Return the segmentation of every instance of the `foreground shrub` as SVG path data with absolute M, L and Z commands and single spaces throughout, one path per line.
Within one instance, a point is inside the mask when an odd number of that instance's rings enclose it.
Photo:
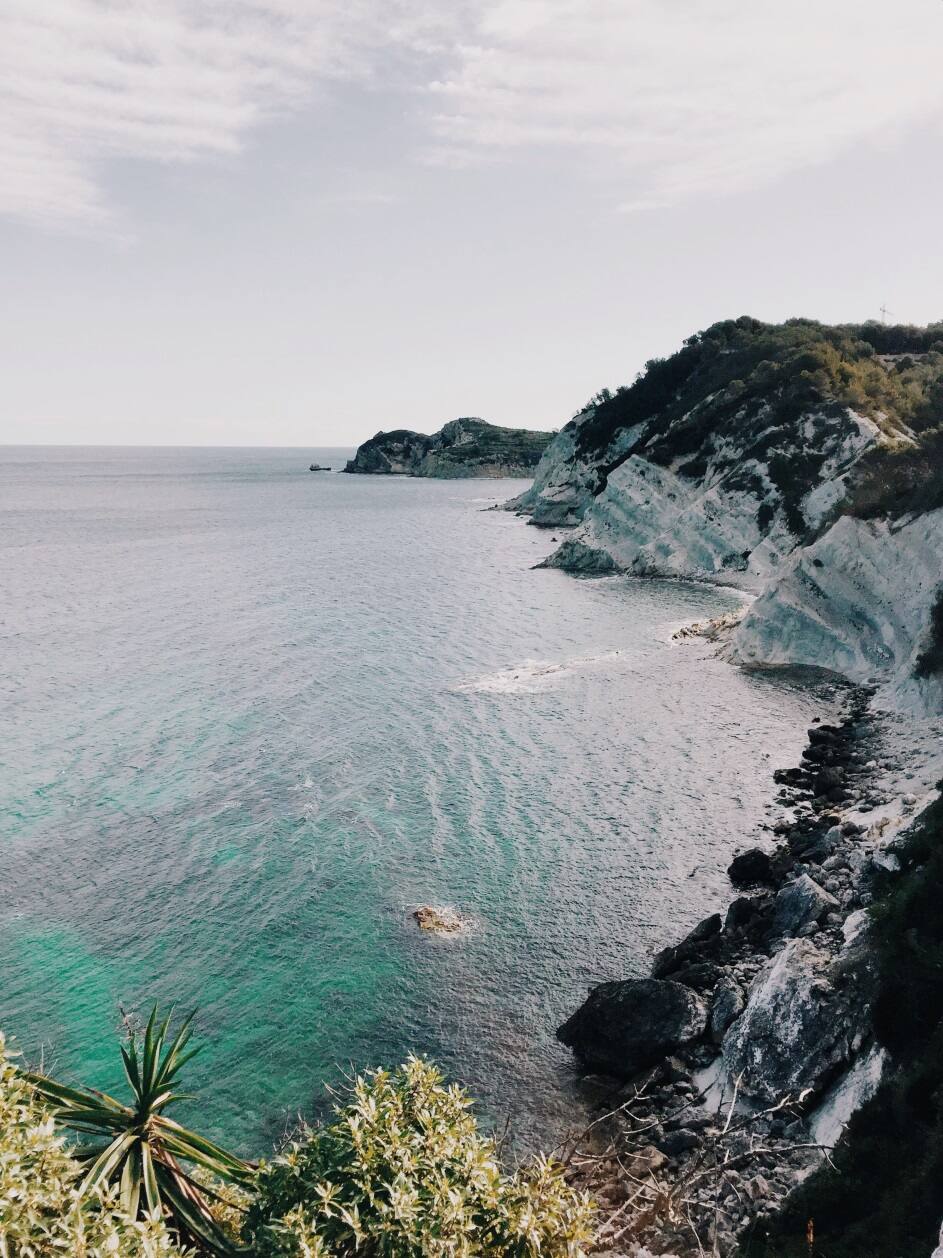
M 240 1159 L 169 1118 L 164 1111 L 185 1096 L 177 1090 L 177 1075 L 198 1049 L 189 1049 L 191 1014 L 168 1043 L 169 1017 L 160 1022 L 156 1006 L 152 1011 L 141 1042 L 132 1030 L 121 1055 L 132 1097 L 130 1106 L 96 1090 L 68 1087 L 38 1073 L 24 1078 L 49 1107 L 57 1121 L 85 1137 L 75 1156 L 83 1162 L 85 1173 L 79 1189 L 83 1194 L 107 1187 L 117 1189 L 120 1206 L 129 1218 L 165 1217 L 179 1239 L 209 1254 L 228 1254 L 234 1249 L 226 1227 L 219 1222 L 213 1207 L 219 1196 L 211 1186 L 213 1178 L 238 1185 L 249 1178 L 251 1168 Z M 196 1169 L 205 1173 L 202 1182 L 194 1178 Z
M 16 1071 L 6 1052 L 0 1034 L 0 1253 L 9 1258 L 179 1258 L 181 1251 L 174 1246 L 161 1220 L 153 1215 L 134 1220 L 120 1207 L 116 1191 L 104 1186 L 89 1193 L 79 1192 L 84 1170 L 65 1147 L 61 1135 L 57 1135 L 52 1118 L 27 1080 Z
M 427 1062 L 413 1058 L 394 1072 L 379 1070 L 356 1080 L 349 1103 L 338 1109 L 335 1123 L 306 1133 L 260 1171 L 244 1234 L 252 1252 L 260 1258 L 457 1258 L 485 1255 L 505 1258 L 578 1258 L 591 1236 L 591 1210 L 588 1200 L 565 1184 L 560 1168 L 544 1158 L 510 1176 L 501 1171 L 494 1142 L 479 1134 L 467 1095 L 457 1087 L 444 1087 L 441 1074 Z

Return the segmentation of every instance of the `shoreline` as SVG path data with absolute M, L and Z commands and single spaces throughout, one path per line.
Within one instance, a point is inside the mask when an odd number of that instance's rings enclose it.
M 557 1033 L 574 1051 L 594 1116 L 589 1128 L 565 1144 L 569 1173 L 573 1181 L 595 1194 L 605 1216 L 598 1251 L 621 1255 L 727 1253 L 774 1218 L 793 1192 L 822 1162 L 852 1114 L 876 1091 L 886 1059 L 870 1028 L 869 991 L 874 975 L 867 934 L 874 884 L 895 869 L 894 842 L 937 796 L 935 785 L 943 775 L 943 719 L 909 717 L 873 707 L 874 689 L 846 683 L 845 713 L 840 722 L 815 719 L 799 766 L 774 772 L 778 821 L 759 824 L 760 842 L 730 864 L 732 898 L 722 919 L 719 913 L 701 922 L 680 942 L 655 956 L 650 979 L 620 981 L 595 1004 L 631 996 L 631 987 L 684 988 L 691 994 L 696 1026 L 628 1077 L 608 1072 L 605 1011 L 593 1008 L 592 995 Z

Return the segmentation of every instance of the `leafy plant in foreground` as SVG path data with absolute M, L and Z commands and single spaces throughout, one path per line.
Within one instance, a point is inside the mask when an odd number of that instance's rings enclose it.
M 246 1182 L 252 1172 L 249 1165 L 217 1145 L 180 1125 L 163 1111 L 186 1096 L 174 1087 L 179 1072 L 199 1049 L 189 1049 L 191 1013 L 168 1044 L 169 1016 L 159 1023 L 157 1007 L 153 1007 L 141 1044 L 133 1031 L 121 1050 L 125 1071 L 134 1099 L 128 1106 L 97 1090 L 67 1087 L 41 1074 L 26 1074 L 25 1079 L 49 1107 L 56 1120 L 89 1140 L 71 1152 L 87 1168 L 79 1189 L 80 1196 L 109 1188 L 116 1189 L 120 1206 L 129 1218 L 164 1217 L 181 1241 L 213 1254 L 231 1254 L 236 1248 L 213 1214 L 214 1191 L 192 1173 L 198 1168 L 216 1178 L 238 1184 Z
M 117 1188 L 106 1186 L 83 1193 L 79 1191 L 84 1168 L 75 1160 L 32 1085 L 14 1066 L 0 1033 L 0 1253 L 7 1258 L 145 1258 L 183 1258 L 158 1215 L 132 1219 L 120 1206 Z
M 349 1103 L 337 1109 L 333 1124 L 303 1134 L 268 1165 L 261 1166 L 243 1234 L 257 1258 L 470 1258 L 579 1258 L 592 1236 L 592 1209 L 588 1199 L 565 1183 L 561 1167 L 544 1158 L 510 1176 L 502 1171 L 494 1142 L 479 1134 L 467 1095 L 457 1086 L 446 1087 L 438 1070 L 427 1062 L 414 1058 L 394 1071 L 378 1070 L 355 1081 Z

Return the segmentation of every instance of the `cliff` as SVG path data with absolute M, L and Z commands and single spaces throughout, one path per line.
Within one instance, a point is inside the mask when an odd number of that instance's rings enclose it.
M 932 634 L 933 610 L 943 577 L 937 557 L 943 543 L 943 323 L 920 329 L 873 324 L 831 327 L 803 319 L 774 326 L 745 318 L 719 323 L 689 339 L 676 355 L 649 363 L 632 386 L 598 396 L 554 437 L 536 471 L 532 488 L 508 506 L 529 515 L 535 525 L 574 529 L 546 564 L 576 572 L 671 576 L 734 584 L 758 596 L 734 633 L 727 652 L 733 660 L 756 665 L 816 664 L 861 681 L 877 679 L 883 703 L 914 711 L 932 712 L 943 706 L 940 672 L 916 670 Z
M 496 426 L 476 418 L 463 418 L 449 422 L 438 432 L 430 436 L 408 430 L 382 431 L 360 446 L 344 470 L 349 473 L 380 474 L 449 478 L 474 477 L 527 477 L 532 475 L 552 438 L 550 433 Z

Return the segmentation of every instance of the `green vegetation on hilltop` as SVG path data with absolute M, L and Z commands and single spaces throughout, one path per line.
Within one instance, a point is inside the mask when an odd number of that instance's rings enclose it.
M 882 431 L 885 441 L 863 461 L 862 476 L 852 489 L 847 509 L 861 515 L 926 509 L 943 504 L 943 322 L 923 328 L 877 324 L 828 326 L 809 319 L 794 319 L 778 326 L 745 317 L 718 323 L 688 339 L 676 354 L 648 362 L 633 384 L 612 393 L 604 389 L 573 422 L 577 454 L 601 461 L 601 483 L 636 447 L 620 448 L 607 461 L 607 450 L 618 432 L 644 424 L 644 457 L 655 463 L 679 465 L 680 473 L 697 477 L 703 469 L 697 457 L 708 437 L 742 434 L 745 418 L 763 415 L 763 433 L 755 437 L 756 447 L 743 450 L 744 458 L 763 457 L 788 503 L 795 474 L 795 452 L 786 447 L 779 458 L 776 445 L 788 425 L 817 411 L 830 413 L 830 408 L 850 408 L 874 421 Z M 816 457 L 812 433 L 807 458 Z

